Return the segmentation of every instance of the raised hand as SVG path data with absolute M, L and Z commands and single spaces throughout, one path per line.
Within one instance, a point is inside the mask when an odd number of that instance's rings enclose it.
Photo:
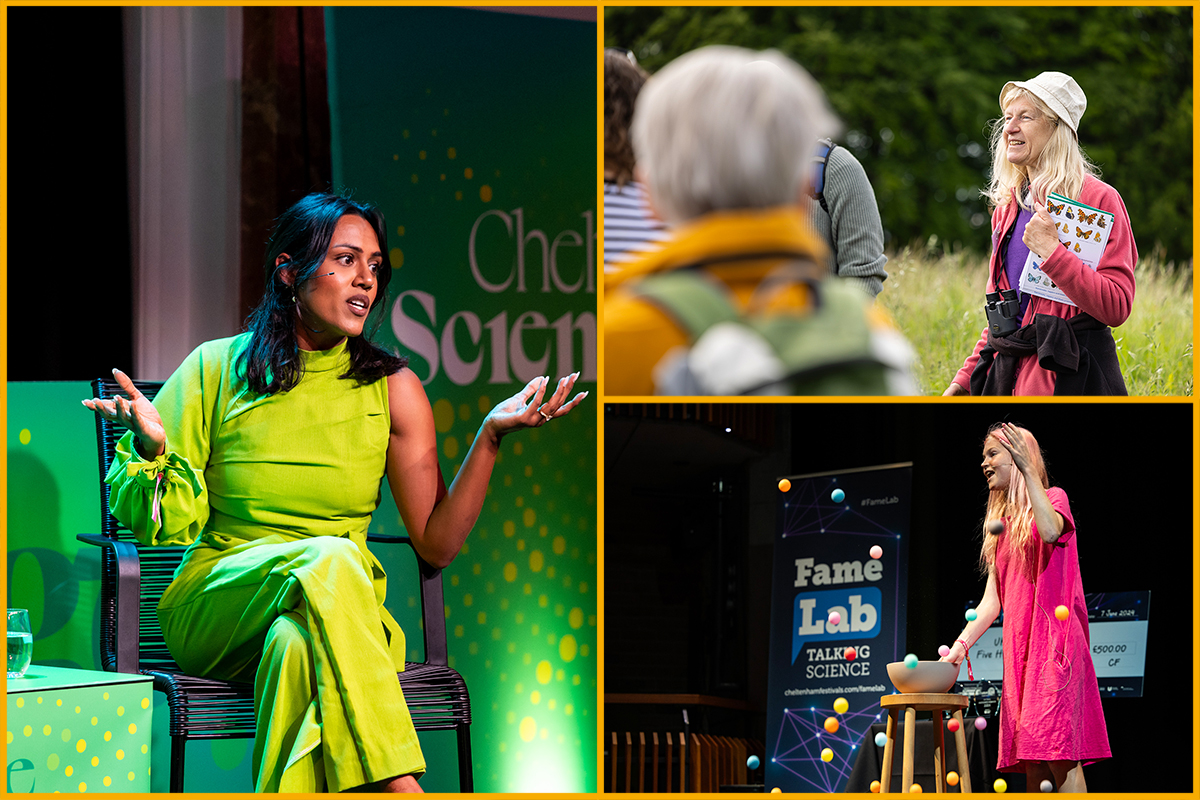
M 165 452 L 166 434 L 161 418 L 153 404 L 135 387 L 132 380 L 124 373 L 117 369 L 113 369 L 114 377 L 129 399 L 118 397 L 111 400 L 103 400 L 96 398 L 82 401 L 83 405 L 108 420 L 123 425 L 133 431 L 140 443 L 139 451 L 144 458 L 154 458 Z
M 567 398 L 579 376 L 577 372 L 560 379 L 553 393 L 548 399 L 544 397 L 549 384 L 547 377 L 534 378 L 521 391 L 492 408 L 483 426 L 491 431 L 497 440 L 507 433 L 525 427 L 540 427 L 554 418 L 566 415 L 586 397 L 588 392 L 579 393 L 568 402 Z
M 1033 461 L 1024 436 L 1019 429 L 1010 423 L 1001 423 L 999 434 L 995 437 L 1009 453 L 1017 469 L 1024 474 Z

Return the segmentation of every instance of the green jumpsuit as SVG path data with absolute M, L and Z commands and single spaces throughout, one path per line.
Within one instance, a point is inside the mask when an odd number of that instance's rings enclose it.
M 425 770 L 424 758 L 395 674 L 404 668 L 405 636 L 383 604 L 387 577 L 364 540 L 384 473 L 390 425 L 386 378 L 364 386 L 340 377 L 350 365 L 345 343 L 327 351 L 300 351 L 304 373 L 295 389 L 266 396 L 254 395 L 235 373 L 235 358 L 248 343 L 250 334 L 201 344 L 162 387 L 154 402 L 167 430 L 167 453 L 151 461 L 143 460 L 131 446 L 131 433 L 121 439 L 110 475 L 112 512 L 146 544 L 191 544 L 160 603 L 159 615 L 169 650 L 186 673 L 255 683 L 256 728 L 253 762 L 257 791 L 275 792 L 335 791 Z

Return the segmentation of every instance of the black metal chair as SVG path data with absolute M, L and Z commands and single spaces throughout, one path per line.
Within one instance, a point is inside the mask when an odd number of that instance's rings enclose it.
M 166 648 L 157 615 L 157 605 L 182 558 L 185 547 L 143 546 L 109 512 L 110 487 L 103 481 L 113 461 L 116 441 L 124 434 L 125 428 L 96 415 L 100 476 L 101 534 L 79 534 L 76 539 L 103 547 L 101 570 L 101 655 L 104 670 L 153 676 L 155 690 L 165 693 L 168 702 L 171 749 L 170 792 L 183 792 L 185 744 L 190 739 L 252 738 L 254 734 L 253 686 L 184 675 Z M 441 570 L 428 565 L 414 550 L 420 574 L 425 662 L 408 662 L 398 677 L 416 730 L 456 730 L 460 792 L 473 792 L 470 734 L 471 711 L 466 683 L 448 664 Z M 92 381 L 94 396 L 105 400 L 124 395 L 116 381 L 109 378 Z M 369 535 L 368 541 L 412 544 L 407 536 Z M 156 382 L 134 382 L 141 392 L 152 399 L 163 384 Z

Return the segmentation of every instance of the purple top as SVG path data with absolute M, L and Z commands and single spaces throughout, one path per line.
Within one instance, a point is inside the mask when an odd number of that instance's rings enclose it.
M 1009 240 L 1007 250 L 1004 254 L 1003 261 L 1008 282 L 1011 288 L 1017 289 L 1020 302 L 1020 314 L 1023 322 L 1030 296 L 1020 290 L 1020 276 L 1022 272 L 1030 251 L 1023 241 L 1023 232 L 1027 224 L 1032 218 L 1033 212 L 1022 208 L 1019 212 L 1013 233 Z

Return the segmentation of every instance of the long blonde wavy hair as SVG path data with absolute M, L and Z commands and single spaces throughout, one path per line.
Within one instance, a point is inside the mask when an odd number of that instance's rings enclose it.
M 1003 538 L 1010 555 L 1025 574 L 1030 576 L 1035 565 L 1035 538 L 1033 530 L 1034 517 L 1024 474 L 1014 466 L 1010 471 L 1010 478 L 1007 488 L 990 490 L 983 527 L 983 542 L 980 558 L 980 568 L 985 574 L 995 568 L 996 554 L 1002 537 L 986 533 L 991 523 L 998 520 L 1005 523 L 1006 529 Z M 1050 484 L 1042 452 L 1032 433 L 1023 427 L 1018 427 L 1033 459 L 1033 465 L 1043 487 L 1048 490 Z M 989 430 L 984 442 L 985 450 L 989 439 L 999 440 L 1003 435 L 1000 431 L 1000 423 L 996 423 Z
M 1033 197 L 1043 204 L 1049 192 L 1055 192 L 1077 200 L 1087 175 L 1099 177 L 1100 171 L 1089 159 L 1081 146 L 1075 133 L 1051 111 L 1049 107 L 1034 94 L 1022 88 L 1013 86 L 1001 96 L 1002 111 L 1019 98 L 1029 99 L 1054 129 L 1036 163 L 1037 173 L 1030 184 L 1029 168 L 1009 163 L 1004 137 L 1005 123 L 1003 114 L 991 123 L 990 144 L 993 157 L 989 184 L 982 193 L 992 210 L 1005 206 L 1014 199 L 1024 210 L 1032 210 L 1026 199 L 1024 190 L 1028 186 Z

